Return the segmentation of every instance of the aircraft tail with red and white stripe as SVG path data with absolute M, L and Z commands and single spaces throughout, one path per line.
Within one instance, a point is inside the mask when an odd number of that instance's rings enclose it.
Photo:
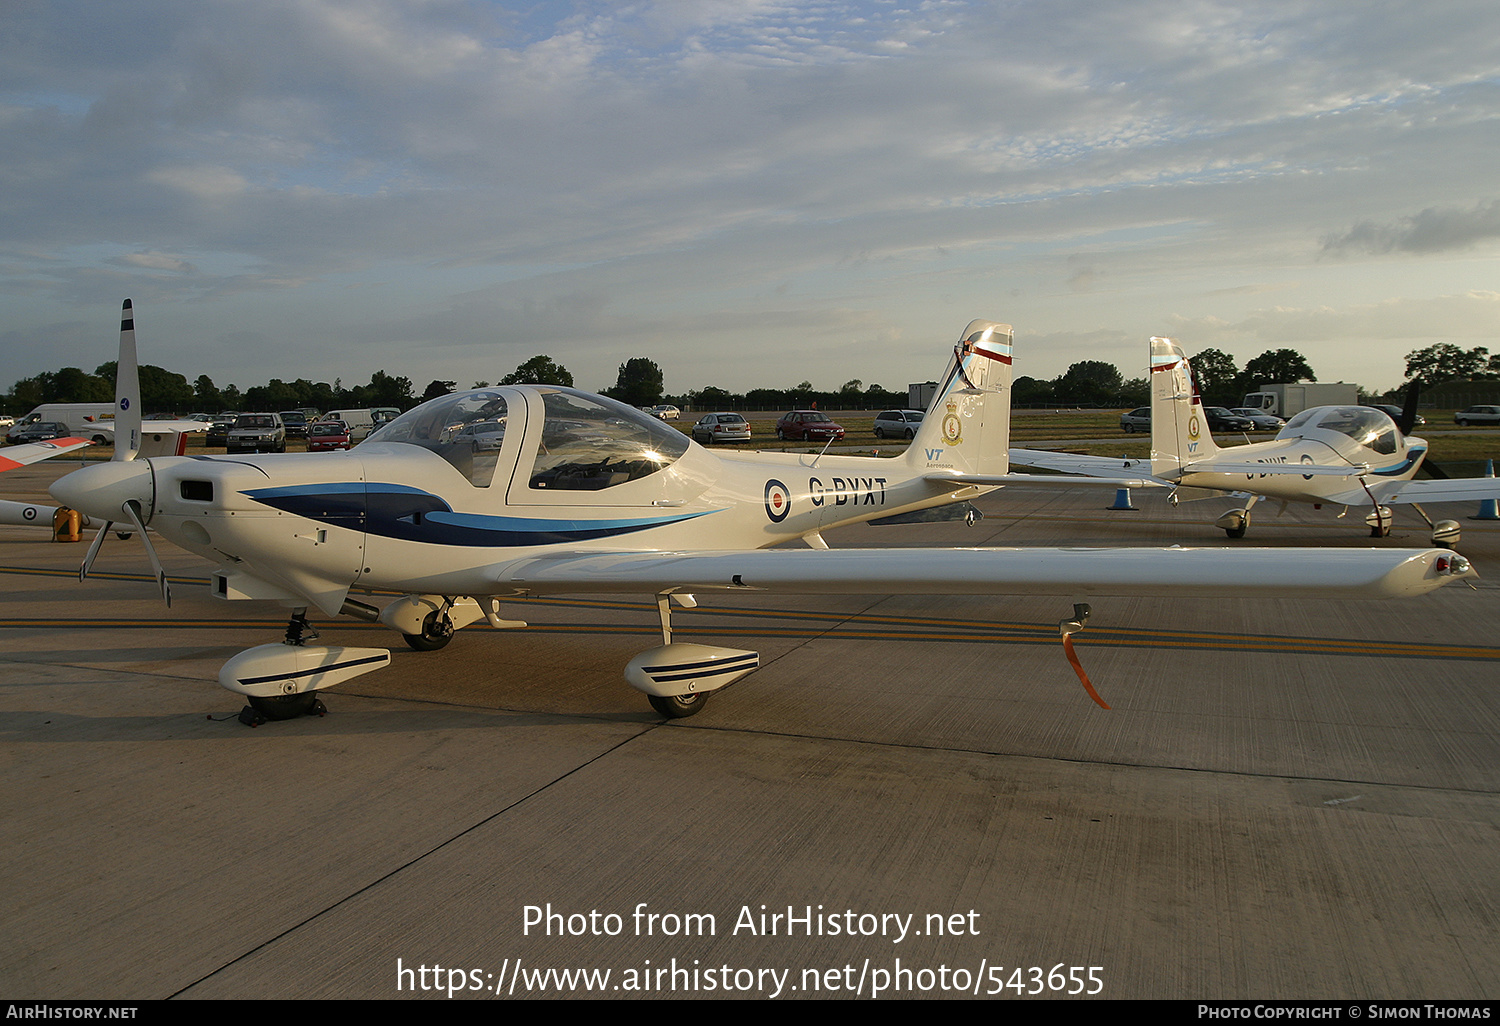
M 1170 481 L 1179 480 L 1186 465 L 1204 460 L 1219 452 L 1208 427 L 1201 399 L 1186 356 L 1175 340 L 1161 337 L 1151 337 L 1151 476 Z
M 941 468 L 972 475 L 1004 475 L 1009 471 L 1010 410 L 1013 329 L 1010 325 L 975 319 L 965 328 L 919 430 L 906 453 L 907 464 L 925 471 Z

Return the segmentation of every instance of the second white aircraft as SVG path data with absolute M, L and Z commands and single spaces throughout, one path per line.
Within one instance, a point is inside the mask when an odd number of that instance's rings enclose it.
M 1389 534 L 1392 522 L 1391 504 L 1411 504 L 1431 526 L 1433 543 L 1451 548 L 1459 539 L 1459 525 L 1453 520 L 1432 521 L 1418 503 L 1465 501 L 1500 497 L 1500 478 L 1413 480 L 1429 449 L 1426 440 L 1404 434 L 1384 411 L 1362 406 L 1325 406 L 1308 409 L 1292 417 L 1273 440 L 1228 448 L 1218 447 L 1210 433 L 1188 359 L 1174 339 L 1151 338 L 1151 458 L 1147 461 L 1019 449 L 1011 450 L 1011 463 L 1108 479 L 1150 477 L 1150 484 L 1170 489 L 1173 503 L 1234 494 L 1247 498 L 1245 505 L 1222 514 L 1215 523 L 1232 539 L 1245 536 L 1252 508 L 1261 498 L 1370 510 L 1366 520 L 1377 537 Z

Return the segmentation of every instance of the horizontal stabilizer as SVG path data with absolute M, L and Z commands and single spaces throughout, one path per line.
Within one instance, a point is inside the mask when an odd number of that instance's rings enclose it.
M 1151 462 L 1145 459 L 1106 457 L 1042 450 L 1019 449 L 1014 448 L 1009 451 L 1011 465 L 1030 467 L 1066 474 L 1115 480 L 1147 478 L 1151 476 Z
M 1106 477 L 1079 477 L 1057 474 L 1046 475 L 1018 473 L 1001 475 L 949 474 L 931 474 L 924 477 L 926 481 L 945 484 L 950 483 L 955 487 L 979 486 L 1098 487 L 1116 488 L 1121 487 L 1135 488 L 1172 487 L 1169 483 L 1152 478 L 1136 476 Z
M 1369 473 L 1371 468 L 1368 464 L 1350 465 L 1334 465 L 1270 462 L 1234 462 L 1222 460 L 1192 462 L 1184 467 L 1184 474 L 1208 473 L 1256 475 L 1278 474 L 1307 476 L 1358 477 Z

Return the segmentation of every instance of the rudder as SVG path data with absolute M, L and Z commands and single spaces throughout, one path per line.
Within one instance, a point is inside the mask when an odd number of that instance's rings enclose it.
M 949 469 L 968 474 L 1005 475 L 1009 467 L 1010 409 L 1013 328 L 1009 325 L 976 318 L 963 331 L 920 428 L 907 452 L 907 462 L 916 468 Z

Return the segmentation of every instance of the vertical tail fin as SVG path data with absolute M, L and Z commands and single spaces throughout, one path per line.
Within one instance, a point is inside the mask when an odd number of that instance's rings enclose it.
M 1214 455 L 1218 450 L 1209 431 L 1190 364 L 1176 341 L 1169 338 L 1151 337 L 1151 417 L 1152 475 L 1169 480 L 1177 480 L 1185 464 Z
M 130 299 L 125 299 L 122 307 L 119 351 L 117 361 L 114 432 L 114 461 L 127 461 L 135 459 L 140 450 L 142 417 L 139 400 L 140 392 L 132 303 Z
M 1013 330 L 1010 325 L 975 319 L 965 328 L 924 419 L 905 457 L 908 464 L 916 468 L 951 469 L 964 473 L 1003 475 L 1009 471 L 1010 399 Z

